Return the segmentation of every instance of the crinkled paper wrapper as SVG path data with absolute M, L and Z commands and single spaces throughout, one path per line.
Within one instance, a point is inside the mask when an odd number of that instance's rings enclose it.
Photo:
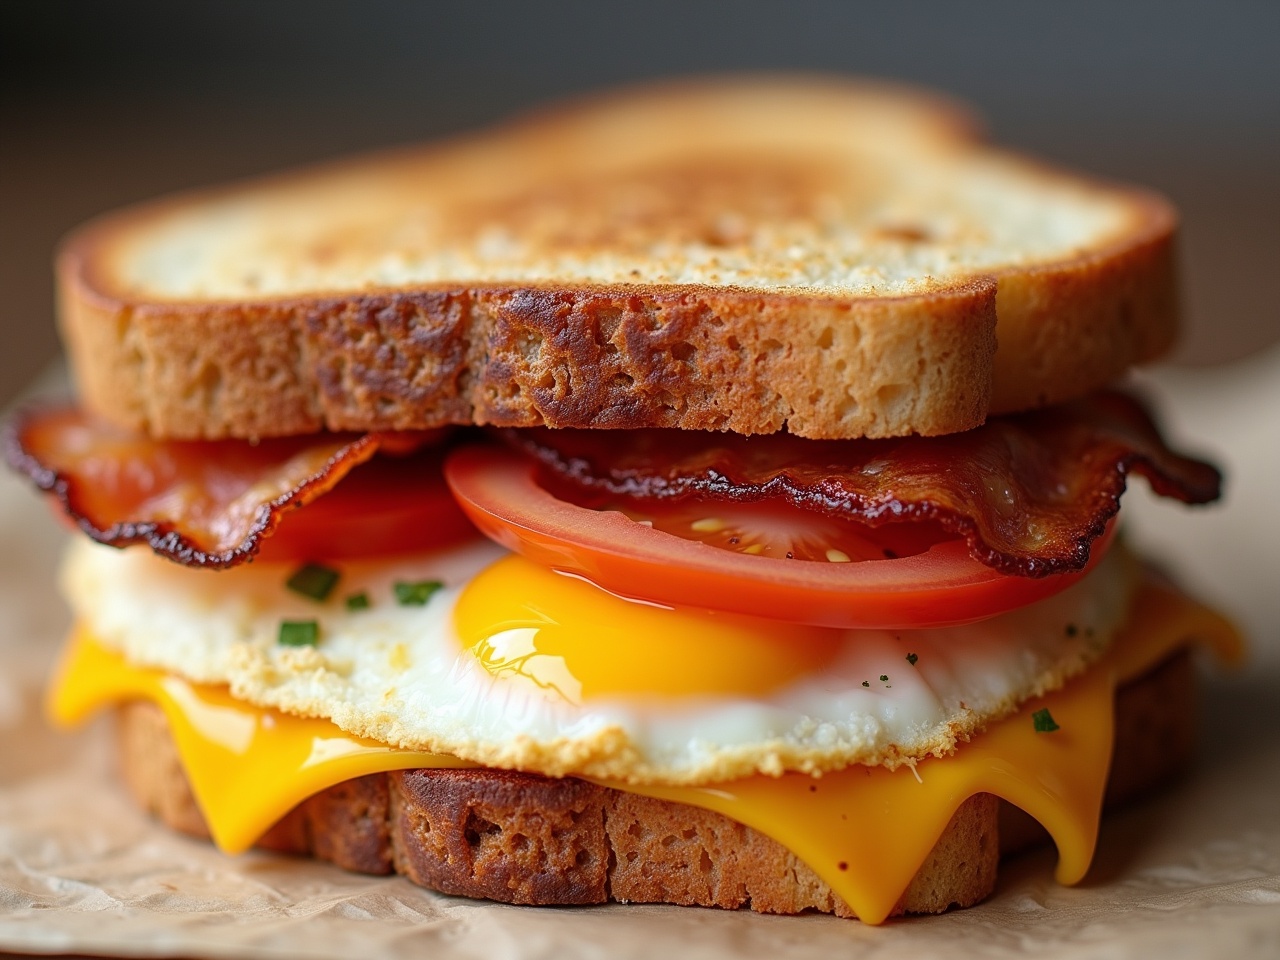
M 258 853 L 226 858 L 208 845 L 171 834 L 137 812 L 113 775 L 111 730 L 101 723 L 71 737 L 47 729 L 39 718 L 39 687 L 68 621 L 51 583 L 62 535 L 22 482 L 0 476 L 0 812 L 0 951 L 118 956 L 240 957 L 609 957 L 947 957 L 962 955 L 1060 957 L 1280 956 L 1280 520 L 1280 350 L 1245 363 L 1214 371 L 1166 371 L 1148 380 L 1176 440 L 1213 454 L 1229 471 L 1226 506 L 1199 513 L 1157 503 L 1142 490 L 1130 493 L 1127 511 L 1133 540 L 1238 619 L 1254 646 L 1250 666 L 1235 674 L 1211 673 L 1204 696 L 1204 744 L 1196 773 L 1172 791 L 1106 819 L 1094 868 L 1082 886 L 1064 889 L 1052 881 L 1053 851 L 1047 848 L 1003 864 L 996 894 L 977 908 L 872 927 L 823 916 L 781 917 L 663 906 L 520 908 L 439 896 L 395 879 L 359 877 L 322 864 Z

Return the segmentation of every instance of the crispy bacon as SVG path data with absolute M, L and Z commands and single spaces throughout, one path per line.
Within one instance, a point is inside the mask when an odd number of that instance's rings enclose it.
M 1003 572 L 1032 577 L 1084 568 L 1091 545 L 1117 511 L 1129 472 L 1145 476 L 1157 493 L 1195 504 L 1218 497 L 1220 477 L 1215 467 L 1170 451 L 1143 405 L 1124 393 L 1108 392 L 1050 409 L 994 419 L 976 430 L 944 437 L 815 442 L 784 434 L 754 437 L 671 430 L 605 431 L 502 430 L 507 440 L 541 460 L 561 491 L 645 500 L 784 501 L 803 508 L 876 526 L 899 521 L 928 520 L 967 540 L 973 557 Z M 403 452 L 429 439 L 427 434 L 317 435 L 261 441 L 157 441 L 110 426 L 74 408 L 32 411 L 9 422 L 3 444 L 10 464 L 56 497 L 79 528 L 97 541 L 119 546 L 143 542 L 178 563 L 222 569 L 249 559 L 288 513 L 314 500 L 378 451 Z
M 8 463 L 58 500 L 67 514 L 92 539 L 119 547 L 143 542 L 162 555 L 188 566 L 227 568 L 249 559 L 287 514 L 327 492 L 352 469 L 372 457 L 380 448 L 404 451 L 419 441 L 418 435 L 390 434 L 344 435 L 327 434 L 259 441 L 157 441 L 115 427 L 74 408 L 30 410 L 8 423 L 3 440 Z
M 1104 392 L 1075 402 L 1035 412 L 997 418 L 972 431 L 943 437 L 814 442 L 784 434 L 750 437 L 669 430 L 603 431 L 527 429 L 503 432 L 509 441 L 538 458 L 560 483 L 556 492 L 577 491 L 640 500 L 689 499 L 744 501 L 785 500 L 798 507 L 877 526 L 901 520 L 932 520 L 965 539 L 974 558 L 1005 573 L 1033 577 L 1083 569 L 1092 544 L 1116 513 L 1130 472 L 1144 476 L 1156 493 L 1194 504 L 1218 498 L 1221 478 L 1214 466 L 1170 451 L 1142 403 L 1123 392 Z

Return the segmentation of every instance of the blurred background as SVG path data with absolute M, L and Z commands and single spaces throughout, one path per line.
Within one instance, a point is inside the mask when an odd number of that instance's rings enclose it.
M 1242 357 L 1280 339 L 1280 300 L 1274 292 L 1280 261 L 1280 2 L 1077 1 L 1070 4 L 903 2 L 649 0 L 645 2 L 433 3 L 398 0 L 178 3 L 155 0 L 4 0 L 0 10 L 0 406 L 10 399 L 56 356 L 50 260 L 59 235 L 97 212 L 164 192 L 473 127 L 559 95 L 658 76 L 746 69 L 804 69 L 880 75 L 944 88 L 976 104 L 1000 141 L 1104 176 L 1144 182 L 1169 194 L 1183 210 L 1188 324 L 1179 362 L 1204 364 Z

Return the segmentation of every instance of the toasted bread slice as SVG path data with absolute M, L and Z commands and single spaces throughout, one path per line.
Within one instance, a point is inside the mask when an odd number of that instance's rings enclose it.
M 354 871 L 378 874 L 397 872 L 424 886 L 452 894 L 528 904 L 581 904 L 607 901 L 662 902 L 785 913 L 813 910 L 849 917 L 855 914 L 810 868 L 775 841 L 720 814 L 682 804 L 624 793 L 571 778 L 558 780 L 509 771 L 473 770 L 414 770 L 368 776 L 337 785 L 303 803 L 276 825 L 259 844 L 269 849 L 315 856 Z M 1189 761 L 1194 740 L 1194 670 L 1185 649 L 1116 691 L 1116 745 L 1106 803 L 1122 803 L 1174 777 Z M 1017 809 L 983 793 L 963 803 L 898 904 L 895 913 L 934 913 L 979 902 L 994 889 L 1000 853 L 1021 848 L 1045 836 L 1039 825 Z M 208 837 L 208 830 L 191 793 L 161 709 L 148 701 L 124 704 L 118 713 L 124 776 L 139 804 L 182 833 Z
M 456 423 L 624 428 L 658 426 L 840 437 L 944 434 L 974 427 L 990 414 L 1057 402 L 1092 390 L 1169 347 L 1177 326 L 1171 250 L 1175 218 L 1166 202 L 1143 192 L 1102 185 L 991 148 L 959 109 L 918 92 L 844 80 L 760 78 L 669 85 L 597 98 L 444 144 L 390 153 L 159 202 L 105 217 L 72 236 L 62 251 L 59 270 L 65 336 L 86 402 L 106 417 L 161 437 L 263 436 L 337 429 L 421 428 Z

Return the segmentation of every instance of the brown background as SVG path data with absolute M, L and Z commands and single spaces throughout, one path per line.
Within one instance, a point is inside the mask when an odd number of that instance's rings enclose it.
M 878 6 L 830 0 L 610 3 L 579 2 L 439 4 L 387 0 L 193 4 L 123 0 L 113 3 L 9 0 L 0 9 L 0 405 L 9 399 L 56 354 L 49 261 L 59 235 L 101 210 L 171 190 L 474 126 L 556 95 L 654 76 L 736 69 L 798 68 L 884 75 L 943 87 L 971 100 L 988 116 L 999 140 L 1103 175 L 1148 183 L 1170 194 L 1183 209 L 1188 328 L 1179 358 L 1202 364 L 1242 356 L 1280 338 L 1280 314 L 1273 291 L 1280 260 L 1280 3 L 1083 2 L 1064 4 L 922 2 Z

